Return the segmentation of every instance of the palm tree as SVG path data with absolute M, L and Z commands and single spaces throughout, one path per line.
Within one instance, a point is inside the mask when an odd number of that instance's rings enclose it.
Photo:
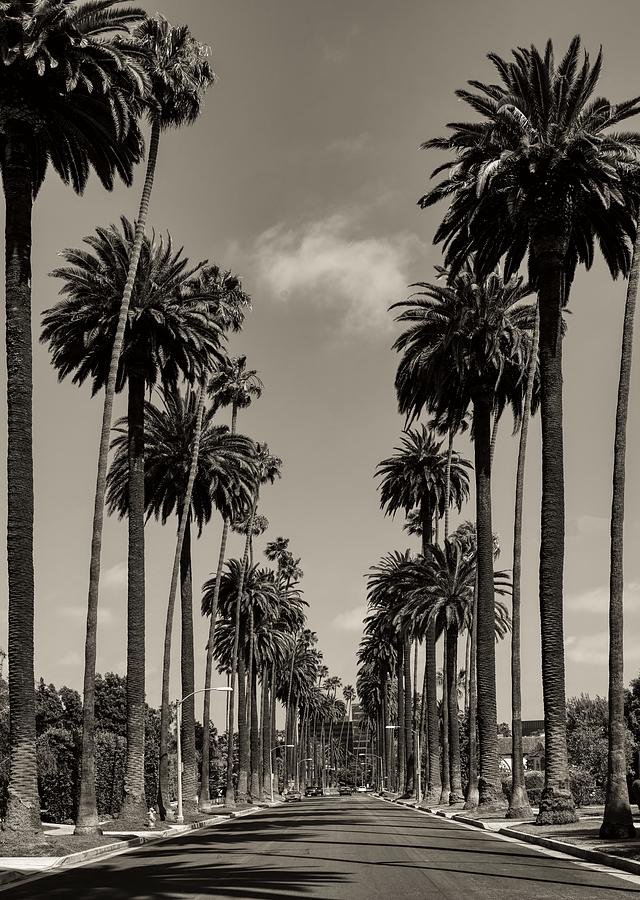
M 382 461 L 377 467 L 376 476 L 380 477 L 380 503 L 386 513 L 393 515 L 401 508 L 407 515 L 418 510 L 423 555 L 427 554 L 432 538 L 432 524 L 435 515 L 444 513 L 447 476 L 449 471 L 449 503 L 455 503 L 459 511 L 468 495 L 469 487 L 467 471 L 469 463 L 457 455 L 450 457 L 441 451 L 442 446 L 425 427 L 407 430 L 395 455 Z M 425 636 L 426 651 L 425 676 L 427 687 L 427 728 L 429 771 L 427 798 L 432 803 L 440 800 L 440 760 L 437 715 L 435 664 L 435 623 L 432 623 Z M 406 644 L 402 655 L 408 656 L 408 648 Z
M 248 408 L 252 401 L 261 396 L 263 385 L 255 370 L 247 369 L 245 355 L 234 358 L 225 358 L 210 379 L 208 389 L 216 408 L 231 406 L 231 435 L 236 432 L 238 410 Z M 231 518 L 226 515 L 223 519 L 223 528 L 215 580 L 214 592 L 211 600 L 203 699 L 203 722 L 210 721 L 211 688 L 213 667 L 213 642 L 215 632 L 219 593 Z M 203 734 L 200 795 L 199 800 L 201 806 L 210 803 L 209 775 L 210 771 L 210 746 L 209 731 L 205 727 Z
M 631 839 L 636 834 L 629 802 L 627 782 L 626 744 L 623 632 L 624 596 L 624 575 L 623 571 L 626 434 L 631 378 L 634 321 L 640 271 L 640 227 L 636 235 L 626 294 L 616 414 L 611 522 L 609 633 L 609 696 L 608 773 L 605 809 L 599 837 L 609 839 Z
M 540 566 L 540 595 L 546 761 L 545 784 L 538 819 L 539 824 L 575 821 L 575 809 L 569 786 L 566 739 L 563 614 L 564 497 L 561 310 L 569 300 L 569 291 L 578 263 L 591 267 L 596 241 L 613 277 L 629 272 L 638 205 L 638 134 L 609 130 L 640 112 L 640 98 L 614 104 L 594 94 L 602 66 L 601 50 L 593 63 L 586 54 L 581 65 L 581 39 L 574 37 L 558 66 L 549 40 L 543 55 L 535 48 L 514 50 L 512 62 L 491 53 L 501 84 L 470 83 L 474 90 L 457 92 L 481 117 L 479 121 L 451 124 L 451 135 L 426 142 L 423 147 L 455 151 L 455 162 L 437 167 L 437 172 L 448 170 L 448 176 L 418 202 L 423 208 L 449 197 L 449 208 L 434 238 L 446 247 L 446 264 L 458 269 L 474 251 L 480 273 L 488 273 L 504 256 L 506 277 L 512 275 L 527 255 L 530 276 L 537 291 L 540 310 L 540 364 L 542 436 L 542 494 Z
M 255 662 L 254 641 L 255 631 L 276 622 L 279 602 L 272 571 L 253 565 L 247 567 L 246 561 L 231 559 L 226 565 L 219 591 L 219 602 L 222 616 L 214 637 L 214 654 L 219 664 L 220 671 L 233 671 L 234 657 L 238 676 L 238 720 L 239 744 L 238 801 L 246 801 L 249 760 L 249 743 L 247 731 L 247 681 L 250 693 L 253 685 L 253 667 Z M 203 603 L 208 606 L 212 603 L 216 580 L 210 579 L 203 587 Z M 236 622 L 236 613 L 239 591 L 241 596 L 241 614 L 239 628 Z
M 255 459 L 257 474 L 249 519 L 246 525 L 246 539 L 238 586 L 235 613 L 235 625 L 230 682 L 228 728 L 228 752 L 227 763 L 226 806 L 234 807 L 235 803 L 232 775 L 233 751 L 233 726 L 235 681 L 236 671 L 238 675 L 238 717 L 239 741 L 243 735 L 243 728 L 246 732 L 246 719 L 243 724 L 243 718 L 247 712 L 242 707 L 244 685 L 241 678 L 242 660 L 238 658 L 244 578 L 248 565 L 254 519 L 257 513 L 260 491 L 262 484 L 273 483 L 280 476 L 282 461 L 271 454 L 266 444 L 257 444 Z M 247 770 L 242 759 L 239 766 L 237 794 L 239 803 L 246 803 L 247 787 Z
M 530 818 L 531 812 L 524 776 L 521 705 L 521 670 L 520 637 L 522 527 L 524 500 L 525 462 L 529 420 L 532 409 L 533 394 L 537 368 L 537 357 L 539 330 L 539 313 L 536 305 L 535 324 L 529 352 L 525 398 L 521 422 L 516 480 L 513 549 L 512 633 L 511 640 L 512 738 L 512 781 L 507 818 Z
M 191 523 L 195 521 L 199 535 L 210 520 L 215 508 L 226 516 L 233 515 L 250 503 L 255 476 L 253 442 L 244 436 L 230 435 L 227 426 L 215 425 L 213 408 L 206 409 L 203 416 L 196 467 L 192 474 L 194 434 L 197 426 L 199 406 L 196 393 L 189 388 L 184 395 L 174 388 L 160 393 L 161 406 L 157 407 L 150 402 L 145 402 L 145 506 L 148 514 L 165 524 L 175 511 L 181 528 L 190 477 L 193 473 L 193 486 L 189 500 L 185 534 L 180 553 L 180 567 L 183 620 L 182 635 L 182 697 L 195 691 L 193 680 L 193 643 L 191 573 Z M 169 726 L 169 680 L 173 606 L 169 603 L 163 662 L 163 680 L 160 737 L 159 805 L 163 819 L 169 806 L 168 734 Z M 121 517 L 128 514 L 128 434 L 125 419 L 116 425 L 117 436 L 112 445 L 115 451 L 109 474 L 107 504 L 110 512 L 118 512 Z M 185 798 L 193 798 L 197 789 L 195 766 L 195 731 L 192 702 L 184 701 L 182 718 Z
M 495 666 L 495 612 L 491 515 L 491 416 L 494 409 L 501 410 L 508 401 L 518 412 L 522 401 L 522 374 L 527 358 L 526 328 L 531 319 L 531 308 L 521 303 L 531 293 L 522 278 L 514 276 L 507 281 L 497 272 L 481 279 L 471 260 L 459 275 L 450 275 L 444 284 L 419 283 L 419 292 L 395 306 L 403 310 L 396 318 L 409 326 L 396 341 L 395 348 L 403 353 L 395 379 L 400 412 L 416 417 L 425 408 L 440 421 L 462 421 L 471 405 L 473 412 L 473 430 L 476 482 L 478 609 L 477 637 L 478 716 L 480 740 L 480 806 L 485 809 L 502 806 L 504 801 L 498 766 Z
M 144 789 L 145 582 L 144 573 L 144 394 L 161 377 L 164 385 L 175 385 L 182 374 L 188 380 L 200 379 L 221 356 L 220 345 L 225 337 L 216 317 L 219 298 L 217 293 L 200 293 L 196 277 L 203 265 L 191 267 L 180 249 L 175 253 L 170 235 L 166 241 L 156 238 L 144 240 L 118 372 L 117 389 L 128 388 L 128 525 L 129 529 L 127 635 L 127 765 L 123 816 L 147 817 Z M 66 250 L 62 253 L 67 265 L 51 273 L 62 280 L 62 301 L 44 314 L 41 341 L 49 343 L 53 363 L 61 380 L 72 373 L 74 383 L 81 384 L 90 377 L 94 394 L 104 386 L 108 376 L 113 338 L 118 322 L 120 297 L 127 275 L 134 229 L 123 217 L 121 227 L 98 228 L 96 234 L 84 239 L 90 250 Z
M 60 4 L 59 0 L 9 0 L 0 8 L 0 52 L 3 64 L 0 152 L 5 208 L 7 391 L 8 434 L 7 445 L 8 537 L 10 744 L 10 791 L 6 822 L 11 831 L 34 831 L 40 823 L 35 751 L 35 706 L 33 656 L 34 581 L 33 572 L 33 528 L 31 262 L 33 206 L 50 163 L 65 184 L 70 184 L 77 193 L 83 192 L 92 169 L 108 191 L 112 189 L 116 173 L 129 186 L 134 166 L 144 155 L 138 121 L 149 86 L 140 58 L 114 41 L 114 35 L 136 25 L 146 15 L 140 8 L 118 7 L 118 0 L 101 3 Z
M 90 833 L 98 830 L 95 795 L 94 748 L 94 690 L 97 623 L 104 504 L 106 488 L 110 432 L 120 361 L 143 243 L 150 200 L 156 171 L 160 134 L 163 129 L 193 123 L 199 114 L 203 94 L 214 78 L 207 60 L 208 50 L 193 39 L 187 28 L 172 28 L 162 17 L 154 19 L 146 18 L 135 30 L 133 43 L 119 42 L 120 46 L 133 52 L 145 62 L 145 73 L 151 88 L 147 108 L 151 122 L 151 132 L 146 171 L 128 263 L 127 276 L 123 284 L 117 324 L 112 343 L 109 370 L 105 383 L 105 391 L 99 444 L 92 530 L 85 657 L 83 733 L 87 735 L 83 758 L 83 771 L 77 828 L 77 833 Z M 86 4 L 93 12 L 103 4 Z

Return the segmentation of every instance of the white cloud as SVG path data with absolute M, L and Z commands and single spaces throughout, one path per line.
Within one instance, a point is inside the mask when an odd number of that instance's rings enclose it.
M 370 137 L 368 133 L 364 132 L 356 136 L 334 139 L 328 144 L 327 149 L 331 152 L 349 157 L 359 156 L 370 144 Z
M 63 666 L 69 667 L 73 667 L 78 666 L 82 663 L 83 659 L 80 653 L 76 651 L 70 651 L 65 654 L 59 658 L 58 663 Z
M 567 536 L 575 538 L 580 537 L 599 537 L 609 533 L 610 520 L 606 517 L 602 516 L 582 515 L 576 517 L 572 517 L 568 520 L 566 530 Z
M 77 606 L 63 606 L 58 609 L 59 615 L 67 619 L 74 621 L 80 621 L 84 622 L 86 619 L 86 608 Z M 104 625 L 113 623 L 115 620 L 115 616 L 112 610 L 101 605 L 98 609 L 98 623 Z
M 390 304 L 407 296 L 408 270 L 410 260 L 420 251 L 421 243 L 415 235 L 403 233 L 382 237 L 360 235 L 354 216 L 337 214 L 323 220 L 306 224 L 297 229 L 286 229 L 280 225 L 263 233 L 256 242 L 256 254 L 259 273 L 276 299 L 285 301 L 312 302 L 317 306 L 341 311 L 344 325 L 348 331 L 358 333 L 386 331 L 392 327 L 393 315 L 387 311 Z
M 582 613 L 607 614 L 609 602 L 609 585 L 603 585 L 580 593 L 572 594 L 567 597 L 566 604 L 568 610 L 575 611 Z M 625 611 L 632 612 L 640 608 L 640 582 L 633 581 L 626 584 L 624 590 Z
M 363 604 L 352 608 L 341 613 L 336 616 L 331 623 L 332 627 L 344 631 L 360 631 L 363 625 L 363 621 L 366 614 L 366 608 Z
M 609 643 L 607 630 L 603 628 L 601 632 L 582 635 L 568 635 L 565 639 L 566 658 L 573 663 L 604 667 L 608 664 Z M 640 662 L 640 645 L 634 640 L 634 635 L 627 632 L 625 640 L 624 658 L 626 664 Z
M 127 565 L 123 562 L 119 562 L 106 569 L 101 573 L 100 584 L 102 588 L 109 590 L 117 589 L 126 586 L 127 582 Z

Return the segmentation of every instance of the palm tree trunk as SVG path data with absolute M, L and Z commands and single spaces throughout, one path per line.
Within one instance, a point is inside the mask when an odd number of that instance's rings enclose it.
M 197 471 L 205 402 L 205 391 L 202 385 L 199 393 L 189 473 L 185 494 L 181 505 L 178 532 L 172 569 L 164 637 L 159 752 L 158 802 L 161 818 L 166 818 L 170 798 L 168 753 L 169 747 L 170 701 L 170 669 L 173 623 L 178 577 L 181 576 L 182 626 L 182 698 L 194 692 L 193 627 L 190 536 L 191 502 Z M 197 776 L 187 766 L 195 765 L 195 725 L 194 702 L 192 697 L 182 708 L 182 723 L 183 757 L 186 779 L 191 779 L 197 788 Z M 185 780 L 185 797 L 191 797 L 192 784 Z M 204 733 L 208 731 L 207 724 L 210 719 L 204 719 Z M 191 684 L 189 690 L 185 690 L 185 680 Z M 185 659 L 185 653 L 190 657 L 190 662 Z
M 145 384 L 144 375 L 138 371 L 131 371 L 129 375 L 128 400 L 128 434 L 129 482 L 127 639 L 127 759 L 125 775 L 124 798 L 121 817 L 147 823 L 144 776 L 145 698 L 145 608 L 144 473 L 144 400 Z
M 272 741 L 272 745 L 276 743 L 277 739 L 276 718 L 276 707 L 277 703 L 276 690 L 276 677 L 277 675 L 275 662 L 272 667 L 271 678 L 270 703 L 270 729 Z M 274 789 L 277 794 L 279 787 L 279 779 L 276 777 Z M 274 764 L 273 756 L 270 756 L 270 767 Z
M 624 525 L 626 433 L 631 377 L 634 320 L 640 270 L 640 229 L 638 227 L 627 288 L 623 329 L 615 430 L 610 556 L 609 653 L 609 718 L 607 790 L 603 822 L 600 829 L 600 837 L 607 839 L 631 839 L 635 834 L 626 779 L 627 768 L 626 751 L 626 730 L 624 712 L 624 653 L 623 641 L 624 587 Z
M 469 687 L 468 732 L 468 761 L 469 775 L 467 789 L 465 797 L 465 809 L 474 809 L 478 807 L 479 799 L 477 756 L 477 574 L 476 572 L 471 620 L 470 674 Z
M 248 779 L 250 756 L 249 738 L 247 720 L 247 688 L 246 679 L 247 675 L 245 659 L 244 648 L 241 648 L 238 657 L 237 666 L 238 688 L 238 772 L 237 795 L 236 800 L 239 805 L 246 805 L 248 798 Z
M 9 673 L 10 775 L 6 827 L 19 834 L 34 833 L 40 827 L 40 808 L 37 778 L 34 671 L 34 596 L 33 529 L 34 502 L 32 435 L 31 265 L 32 175 L 29 149 L 31 137 L 26 125 L 13 121 L 6 136 L 2 170 L 6 209 L 5 258 L 7 388 L 8 435 L 7 440 L 7 474 L 8 526 L 7 535 L 9 610 L 8 641 Z M 95 757 L 90 761 L 95 768 Z
M 211 754 L 209 730 L 205 724 L 211 721 L 211 691 L 213 671 L 213 649 L 221 580 L 224 564 L 230 523 L 226 518 L 224 521 L 211 609 L 209 615 L 209 628 L 207 645 L 203 708 L 203 736 L 200 795 L 199 800 L 201 806 L 210 803 L 210 758 Z
M 427 718 L 428 777 L 427 788 L 424 799 L 424 805 L 430 806 L 439 804 L 442 789 L 441 778 L 440 735 L 437 699 L 436 627 L 435 622 L 431 622 L 426 628 L 425 639 L 425 664 L 427 683 Z M 426 557 L 429 552 L 432 536 L 433 511 L 430 505 L 428 497 L 424 497 L 421 506 L 422 548 L 422 555 Z
M 471 673 L 470 669 L 471 665 L 471 628 L 468 628 L 466 632 L 465 647 L 465 668 L 464 691 L 464 711 L 466 716 L 468 716 L 469 706 L 470 678 Z
M 540 314 L 540 368 L 541 390 L 542 457 L 541 541 L 540 550 L 540 599 L 543 699 L 545 723 L 545 786 L 542 793 L 537 820 L 538 824 L 561 824 L 576 821 L 575 805 L 570 791 L 566 735 L 566 708 L 564 656 L 563 599 L 564 534 L 565 530 L 563 444 L 562 349 L 561 310 L 564 296 L 563 249 L 552 235 L 538 241 L 534 248 L 538 270 L 538 298 Z M 479 645 L 479 662 L 482 653 Z
M 260 785 L 259 770 L 260 764 L 259 741 L 259 717 L 257 703 L 257 676 L 255 654 L 254 652 L 249 675 L 251 690 L 250 729 L 250 789 L 251 797 L 254 802 L 260 799 Z
M 527 793 L 524 773 L 521 700 L 521 656 L 520 652 L 521 630 L 521 582 L 522 528 L 524 501 L 525 467 L 528 430 L 537 363 L 539 330 L 539 313 L 536 305 L 535 323 L 532 336 L 523 413 L 520 434 L 516 481 L 513 550 L 511 658 L 512 702 L 512 784 L 507 818 L 528 818 L 532 814 Z
M 95 682 L 98 608 L 104 505 L 107 485 L 108 455 L 117 375 L 132 294 L 143 242 L 151 194 L 155 175 L 161 126 L 155 117 L 152 123 L 145 180 L 141 197 L 126 283 L 121 303 L 105 392 L 99 447 L 92 530 L 85 649 L 85 659 L 83 693 L 83 735 L 80 790 L 76 828 L 78 834 L 99 833 L 95 783 Z
M 450 805 L 462 804 L 464 800 L 462 792 L 460 752 L 458 695 L 457 688 L 457 654 L 458 634 L 457 627 L 453 623 L 448 626 L 446 633 L 447 651 L 447 671 L 449 714 L 450 754 L 450 767 L 451 789 L 449 800 Z
M 270 790 L 271 755 L 272 743 L 269 696 L 270 689 L 269 680 L 269 668 L 265 665 L 263 666 L 262 687 L 262 787 L 260 797 L 261 801 L 265 801 L 267 792 Z
M 229 706 L 229 711 L 227 719 L 227 734 L 228 738 L 227 757 L 227 779 L 225 797 L 225 806 L 233 808 L 235 804 L 233 781 L 233 750 L 235 681 L 239 658 L 239 648 L 242 598 L 244 591 L 244 584 L 248 560 L 250 538 L 257 509 L 258 499 L 257 495 L 254 501 L 249 519 L 242 564 L 240 582 L 238 588 L 238 595 L 236 600 L 235 619 L 234 642 L 232 654 L 232 663 L 230 679 Z M 242 719 L 239 708 L 238 715 L 239 727 Z M 242 714 L 246 716 L 246 709 L 242 708 Z M 240 785 L 240 778 L 238 778 L 238 788 Z M 245 785 L 245 800 L 246 798 L 246 783 Z
M 405 636 L 403 660 L 405 685 L 404 698 L 404 724 L 406 740 L 406 754 L 407 758 L 406 773 L 405 794 L 412 795 L 414 788 L 414 763 L 415 759 L 414 746 L 414 738 L 412 726 L 413 716 L 412 712 L 413 702 L 411 671 L 411 638 Z
M 198 784 L 195 739 L 195 700 L 194 649 L 192 589 L 191 538 L 191 510 L 186 516 L 186 524 L 181 551 L 181 610 L 182 614 L 181 643 L 181 684 L 183 700 L 181 720 L 182 728 L 183 808 L 186 814 L 197 812 L 197 802 Z
M 288 683 L 287 696 L 285 708 L 285 743 L 294 743 L 291 739 L 291 719 L 290 715 L 292 699 L 292 694 L 293 676 L 297 651 L 298 632 L 293 635 L 293 643 L 291 653 L 291 658 Z M 285 748 L 285 770 L 284 774 L 285 782 L 285 786 L 288 786 L 291 775 L 291 762 L 293 758 L 293 754 L 290 748 Z M 285 591 L 285 602 L 288 595 L 289 584 Z
M 406 784 L 406 733 L 404 729 L 405 719 L 405 708 L 404 685 L 403 675 L 404 667 L 403 659 L 404 655 L 404 641 L 402 637 L 397 642 L 397 666 L 396 670 L 397 682 L 397 720 L 398 750 L 397 773 L 397 789 L 400 794 L 404 793 Z
M 476 488 L 476 527 L 478 592 L 477 597 L 477 668 L 478 714 L 480 751 L 479 806 L 485 810 L 502 808 L 505 802 L 499 774 L 497 728 L 496 682 L 495 675 L 495 613 L 491 500 L 491 397 L 475 396 L 473 403 Z
M 441 715 L 442 715 L 442 778 L 441 795 L 439 801 L 440 805 L 448 805 L 450 800 L 451 788 L 449 728 L 449 687 L 446 674 L 448 670 L 448 648 L 446 638 L 446 628 L 443 627 L 443 669 Z
M 207 645 L 204 689 L 203 696 L 203 726 L 211 720 L 211 690 L 213 671 L 213 649 L 221 580 L 224 564 L 230 523 L 228 519 L 224 519 L 222 535 L 209 620 L 209 629 Z M 199 800 L 200 805 L 210 804 L 210 744 L 209 729 L 204 726 L 203 735 L 201 770 L 201 780 Z M 236 402 L 233 402 L 230 435 L 236 435 L 238 407 Z

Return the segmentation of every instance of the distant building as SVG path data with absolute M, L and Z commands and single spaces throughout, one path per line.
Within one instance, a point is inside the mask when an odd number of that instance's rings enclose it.
M 526 771 L 545 771 L 545 744 L 544 735 L 523 735 L 523 763 Z M 502 771 L 509 774 L 512 770 L 512 737 L 498 736 L 498 742 L 499 764 Z

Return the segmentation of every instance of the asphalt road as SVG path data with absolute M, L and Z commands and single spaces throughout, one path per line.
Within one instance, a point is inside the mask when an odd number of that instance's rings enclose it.
M 350 798 L 315 798 L 270 809 L 211 828 L 39 880 L 2 893 L 2 900 L 34 900 L 41 897 L 71 900 L 179 900 L 186 898 L 235 898 L 241 900 L 279 900 L 283 898 L 322 898 L 326 900 L 402 900 L 413 898 L 464 900 L 492 900 L 496 898 L 561 898 L 565 900 L 621 900 L 640 896 L 640 880 L 628 881 L 561 858 L 544 855 L 529 846 L 503 840 L 491 834 L 356 794 Z

